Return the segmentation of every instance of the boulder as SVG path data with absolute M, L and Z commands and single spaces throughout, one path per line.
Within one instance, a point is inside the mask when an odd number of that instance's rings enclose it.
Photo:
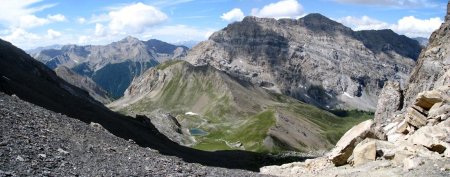
M 378 106 L 376 111 L 374 120 L 377 126 L 380 127 L 389 124 L 391 119 L 396 111 L 398 111 L 402 109 L 402 91 L 400 85 L 400 83 L 396 81 L 387 81 L 384 86 L 378 100 Z
M 367 120 L 355 126 L 346 132 L 337 143 L 335 148 L 331 150 L 331 151 L 328 155 L 328 159 L 332 161 L 334 165 L 338 166 L 346 164 L 349 157 L 351 156 L 354 149 L 356 145 L 366 138 L 375 138 L 375 136 L 371 128 L 373 124 L 373 120 Z
M 395 153 L 394 158 L 392 160 L 393 164 L 398 165 L 404 164 L 403 163 L 404 159 L 405 159 L 413 155 L 414 153 L 411 152 L 407 150 L 397 150 Z
M 419 128 L 427 124 L 427 117 L 417 110 L 411 107 L 410 106 L 407 110 L 406 119 L 407 117 L 407 122 L 412 125 L 418 128 Z
M 355 166 L 361 165 L 371 161 L 374 161 L 376 158 L 376 142 L 371 139 L 365 139 L 365 140 L 358 144 L 355 148 L 352 155 L 353 157 L 352 164 Z
M 450 104 L 445 104 L 442 102 L 438 103 L 437 103 L 432 106 L 429 111 L 428 118 L 443 120 L 447 118 L 450 114 Z
M 398 124 L 396 128 L 396 132 L 399 133 L 404 134 L 408 134 L 408 127 L 409 125 L 407 121 L 405 120 L 404 120 Z
M 428 110 L 435 104 L 443 101 L 443 97 L 442 97 L 441 93 L 435 90 L 431 90 L 433 91 L 428 91 L 419 93 L 416 98 L 414 105 L 418 106 L 426 110 Z
M 410 158 L 405 158 L 403 161 L 404 171 L 408 171 L 416 168 L 423 164 L 424 162 L 421 158 L 415 157 L 408 157 Z
M 395 133 L 391 134 L 388 134 L 387 137 L 387 141 L 391 142 L 395 142 L 399 140 L 405 139 L 405 135 L 401 133 Z
M 448 137 L 450 136 L 450 127 L 434 126 L 426 126 L 424 127 L 423 127 L 418 130 L 413 134 L 408 139 L 409 142 L 414 144 L 421 145 L 431 150 L 439 153 L 443 153 L 446 149 L 450 148 L 450 143 L 446 142 Z

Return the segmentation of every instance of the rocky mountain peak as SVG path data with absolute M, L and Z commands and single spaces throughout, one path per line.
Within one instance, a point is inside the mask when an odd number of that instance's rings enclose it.
M 139 39 L 132 36 L 127 36 L 127 37 L 119 41 L 121 43 L 136 43 L 141 42 Z
M 341 24 L 326 17 L 321 14 L 317 13 L 311 13 L 300 19 L 299 20 L 301 24 L 311 30 L 319 32 L 321 31 L 324 32 L 333 32 L 340 31 L 346 33 L 351 33 L 352 31 L 351 29 Z
M 263 18 L 252 16 L 246 16 L 242 21 L 242 23 L 247 23 L 262 22 L 276 22 L 277 20 L 273 18 Z
M 447 10 L 446 21 L 450 21 L 450 1 L 449 1 L 447 6 Z

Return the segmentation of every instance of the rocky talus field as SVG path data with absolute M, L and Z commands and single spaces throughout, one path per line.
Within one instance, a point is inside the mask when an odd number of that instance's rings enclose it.
M 53 112 L 21 100 L 16 96 L 9 96 L 0 92 L 0 132 L 1 136 L 0 143 L 0 176 L 254 176 L 260 176 L 259 174 L 241 170 L 233 170 L 222 168 L 207 167 L 199 164 L 185 162 L 180 158 L 162 155 L 156 150 L 139 146 L 131 140 L 127 141 L 108 132 L 101 125 L 94 123 L 88 124 L 61 114 Z

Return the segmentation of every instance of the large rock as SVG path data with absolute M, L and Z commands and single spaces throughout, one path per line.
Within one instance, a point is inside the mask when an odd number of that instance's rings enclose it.
M 428 110 L 435 104 L 443 101 L 443 96 L 438 91 L 434 90 L 430 91 L 419 93 L 414 104 L 415 105 L 420 107 L 426 110 Z
M 448 102 L 447 104 L 441 103 L 436 103 L 429 111 L 428 118 L 442 120 L 447 120 L 450 115 L 450 105 Z
M 376 158 L 376 142 L 374 141 L 370 141 L 370 139 L 367 139 L 363 141 L 356 146 L 353 152 L 353 158 L 352 162 L 354 166 L 357 166 L 365 163 L 370 161 L 374 161 Z
M 410 106 L 407 110 L 406 116 L 407 122 L 416 127 L 417 128 L 419 128 L 427 124 L 427 117 L 417 110 L 411 107 Z
M 439 153 L 443 153 L 446 149 L 450 148 L 450 144 L 445 141 L 448 141 L 448 137 L 450 137 L 450 127 L 436 126 L 425 126 L 416 131 L 415 133 L 411 135 L 408 141 L 414 144 L 421 145 L 426 147 L 432 151 L 438 152 Z
M 389 81 L 385 83 L 385 84 L 378 100 L 378 106 L 376 111 L 374 120 L 376 124 L 377 127 L 382 127 L 390 123 L 392 120 L 394 116 L 395 112 L 396 112 L 402 109 L 403 105 L 402 95 L 402 91 L 399 82 Z
M 354 149 L 356 145 L 366 138 L 374 138 L 375 136 L 371 129 L 373 122 L 372 120 L 367 120 L 355 126 L 345 133 L 342 137 L 337 143 L 335 148 L 328 154 L 328 158 L 337 166 L 343 165 L 347 163 L 347 159 L 351 156 Z
M 409 157 L 410 158 L 405 158 L 403 161 L 404 171 L 408 171 L 416 168 L 424 163 L 422 159 L 421 158 Z

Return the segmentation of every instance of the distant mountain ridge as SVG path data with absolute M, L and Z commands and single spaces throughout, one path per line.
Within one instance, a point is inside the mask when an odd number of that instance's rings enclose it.
M 83 76 L 90 78 L 102 88 L 108 92 L 113 98 L 119 98 L 134 78 L 142 74 L 145 70 L 158 64 L 164 61 L 183 58 L 187 53 L 188 48 L 183 46 L 177 46 L 154 39 L 146 41 L 142 41 L 133 37 L 129 36 L 121 40 L 107 45 L 88 45 L 84 46 L 72 45 L 65 45 L 58 49 L 53 49 L 43 50 L 32 56 L 52 69 L 55 69 L 60 66 L 64 66 L 74 71 Z
M 63 79 L 69 83 L 88 92 L 91 97 L 104 104 L 111 102 L 112 100 L 106 91 L 101 88 L 91 79 L 85 76 L 82 76 L 76 73 L 70 69 L 64 66 L 59 66 L 54 70 L 58 77 L 62 78 Z
M 417 41 L 395 33 L 390 30 L 355 31 L 320 14 L 310 14 L 297 20 L 289 19 L 283 19 L 277 20 L 268 18 L 246 17 L 240 22 L 236 22 L 215 33 L 206 41 L 202 42 L 193 48 L 186 57 L 186 60 L 195 65 L 203 65 L 207 64 L 224 71 L 234 76 L 277 92 L 285 94 L 326 109 L 355 109 L 375 111 L 378 96 L 386 80 L 397 80 L 404 82 L 407 78 L 422 48 Z

